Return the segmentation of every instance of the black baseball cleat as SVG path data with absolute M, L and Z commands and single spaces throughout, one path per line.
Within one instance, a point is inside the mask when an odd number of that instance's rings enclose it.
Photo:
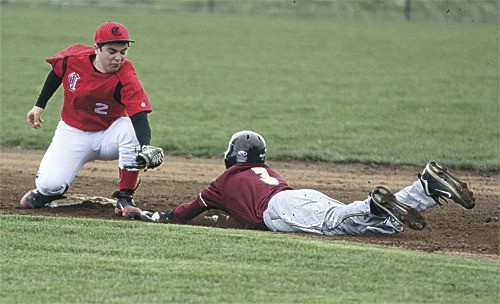
M 26 209 L 31 209 L 42 208 L 46 206 L 52 202 L 53 201 L 58 199 L 65 198 L 65 196 L 63 195 L 59 195 L 49 196 L 41 194 L 37 189 L 35 189 L 27 192 L 22 198 L 20 202 L 21 207 L 22 207 Z
M 467 184 L 463 182 L 448 172 L 447 168 L 434 161 L 430 161 L 424 169 L 422 174 L 419 174 L 419 178 L 427 195 L 431 197 L 439 204 L 441 204 L 439 200 L 441 198 L 445 200 L 450 199 L 467 209 L 471 209 L 475 207 L 475 199 L 472 192 L 467 188 Z
M 405 225 L 412 229 L 417 230 L 421 230 L 425 228 L 426 222 L 424 218 L 420 212 L 416 209 L 408 205 L 399 202 L 395 196 L 391 191 L 384 187 L 378 185 L 370 194 L 372 203 L 384 214 L 393 218 L 398 222 L 403 225 Z
M 113 193 L 112 198 L 118 199 L 116 206 L 114 211 L 117 216 L 121 216 L 126 217 L 132 219 L 141 219 L 141 210 L 136 205 L 133 199 L 133 191 L 127 190 L 121 190 Z
M 43 199 L 43 195 L 39 193 L 36 189 L 27 192 L 22 198 L 20 202 L 20 204 L 23 208 L 28 209 L 32 209 L 46 207 L 44 206 L 48 203 Z

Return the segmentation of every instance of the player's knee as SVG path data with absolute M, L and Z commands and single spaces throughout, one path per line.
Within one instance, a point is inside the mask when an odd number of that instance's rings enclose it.
M 53 183 L 41 181 L 37 179 L 36 184 L 38 191 L 42 194 L 48 196 L 61 195 L 65 193 L 68 189 L 70 185 L 58 183 Z

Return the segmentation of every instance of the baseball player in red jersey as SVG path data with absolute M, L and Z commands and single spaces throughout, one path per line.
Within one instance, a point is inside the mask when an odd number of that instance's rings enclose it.
M 36 189 L 26 192 L 20 203 L 23 208 L 40 208 L 61 197 L 68 189 L 75 176 L 87 162 L 94 160 L 118 160 L 119 168 L 119 190 L 112 195 L 117 201 L 115 211 L 117 215 L 132 218 L 140 217 L 141 210 L 137 207 L 133 199 L 133 195 L 138 183 L 140 170 L 125 170 L 123 165 L 134 162 L 136 153 L 143 147 L 149 146 L 151 138 L 151 131 L 147 115 L 152 111 L 148 98 L 131 62 L 125 59 L 132 41 L 125 26 L 116 22 L 105 22 L 96 29 L 93 47 L 82 44 L 73 45 L 45 60 L 52 66 L 35 105 L 27 114 L 27 123 L 37 130 L 43 122 L 42 114 L 49 100 L 62 83 L 64 90 L 64 101 L 61 117 L 51 143 L 42 160 L 36 178 Z
M 227 170 L 216 179 L 192 201 L 182 204 L 168 212 L 142 211 L 141 219 L 154 222 L 187 221 L 210 209 L 220 209 L 243 225 L 256 229 L 284 232 L 304 232 L 329 235 L 360 234 L 367 232 L 390 234 L 403 231 L 403 226 L 418 230 L 423 229 L 426 224 L 421 212 L 438 204 L 441 198 L 448 198 L 468 209 L 472 209 L 475 205 L 473 194 L 468 189 L 466 185 L 448 172 L 446 168 L 433 161 L 429 162 L 417 181 L 395 194 L 381 186 L 375 188 L 366 199 L 348 204 L 333 199 L 318 191 L 309 189 L 294 190 L 281 176 L 265 164 L 266 144 L 263 136 L 251 131 L 241 131 L 233 135 L 224 156 L 225 163 Z

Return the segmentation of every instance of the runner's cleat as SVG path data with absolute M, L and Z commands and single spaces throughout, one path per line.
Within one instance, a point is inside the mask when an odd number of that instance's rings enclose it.
M 390 216 L 398 222 L 403 225 L 405 225 L 412 229 L 417 230 L 421 230 L 426 227 L 426 222 L 424 218 L 420 212 L 416 209 L 408 205 L 402 203 L 397 200 L 395 196 L 391 191 L 384 187 L 378 186 L 370 194 L 371 198 L 371 202 L 380 210 L 388 216 Z
M 467 184 L 463 182 L 448 172 L 447 168 L 434 161 L 430 161 L 424 169 L 422 174 L 419 174 L 419 178 L 427 195 L 431 197 L 440 205 L 439 199 L 441 198 L 445 200 L 450 199 L 467 209 L 471 209 L 475 207 L 475 199 L 472 192 L 467 188 Z

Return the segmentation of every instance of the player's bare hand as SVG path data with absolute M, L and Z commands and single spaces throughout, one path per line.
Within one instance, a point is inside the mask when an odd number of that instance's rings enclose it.
M 44 122 L 41 116 L 44 110 L 45 109 L 35 106 L 27 113 L 27 123 L 32 127 L 36 129 L 37 129 L 41 128 L 41 124 Z

